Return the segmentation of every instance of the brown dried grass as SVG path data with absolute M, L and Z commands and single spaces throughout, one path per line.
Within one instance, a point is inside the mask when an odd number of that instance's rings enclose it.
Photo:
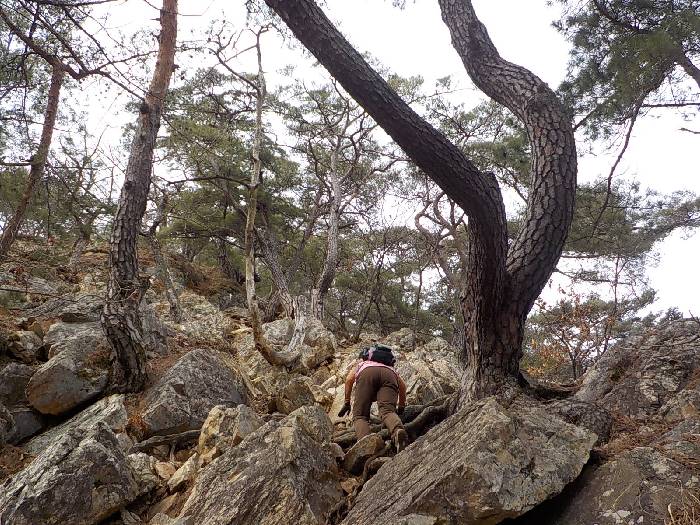
M 664 519 L 664 525 L 696 525 L 700 524 L 700 491 L 696 490 L 681 489 L 681 502 L 671 502 L 667 508 L 669 516 Z

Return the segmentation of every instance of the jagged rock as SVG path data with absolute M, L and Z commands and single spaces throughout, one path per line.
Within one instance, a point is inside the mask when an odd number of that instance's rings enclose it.
M 207 464 L 220 455 L 227 449 L 237 445 L 247 436 L 259 428 L 263 423 L 262 419 L 250 408 L 246 405 L 241 404 L 233 408 L 222 406 L 215 406 L 209 413 L 202 427 L 198 443 L 198 452 L 202 464 Z
M 143 494 L 153 489 L 161 484 L 161 479 L 157 471 L 157 461 L 154 457 L 140 452 L 127 455 L 127 459 L 136 479 L 139 489 L 139 494 Z
M 149 525 L 195 525 L 194 520 L 190 516 L 186 516 L 182 517 L 172 518 L 164 514 L 156 514 L 149 523 Z
M 15 430 L 15 422 L 13 416 L 10 412 L 4 405 L 0 403 L 0 446 L 1 446 L 8 442 L 11 436 Z
M 0 404 L 4 404 L 11 413 L 15 423 L 13 432 L 6 438 L 9 443 L 17 443 L 35 434 L 44 427 L 43 417 L 29 406 L 25 393 L 26 386 L 35 369 L 22 363 L 10 362 L 0 372 Z
M 30 364 L 40 360 L 43 352 L 44 343 L 36 333 L 32 331 L 23 330 L 17 331 L 10 335 L 8 339 L 8 351 L 15 357 L 24 363 Z
M 175 323 L 166 317 L 162 321 L 167 327 L 182 333 L 190 337 L 198 339 L 215 339 L 222 340 L 227 337 L 232 325 L 231 320 L 218 308 L 201 296 L 185 289 L 179 295 L 179 299 L 183 316 L 181 323 Z
M 300 408 L 279 422 L 272 420 L 247 437 L 238 446 L 228 450 L 199 473 L 191 494 L 179 515 L 192 517 L 194 523 L 205 523 L 209 525 L 230 524 L 234 515 L 241 523 L 262 524 L 323 524 L 324 517 L 339 500 L 341 494 L 337 480 L 336 464 L 327 441 L 319 442 L 315 438 L 331 436 L 332 429 L 330 420 L 319 406 Z
M 80 293 L 76 294 L 66 294 L 62 296 L 49 299 L 39 306 L 27 311 L 27 315 L 38 319 L 59 318 L 63 321 L 73 323 L 94 322 L 99 321 L 104 301 L 104 294 L 93 294 Z
M 8 407 L 21 406 L 27 404 L 25 389 L 28 382 L 35 370 L 34 368 L 20 363 L 12 362 L 0 369 L 0 403 L 4 404 Z
M 77 414 L 67 421 L 42 433 L 32 439 L 22 447 L 27 452 L 34 455 L 38 455 L 65 434 L 86 432 L 101 423 L 105 425 L 116 433 L 124 432 L 128 419 L 127 413 L 124 403 L 125 397 L 121 394 L 117 394 L 102 399 Z
M 652 448 L 640 447 L 622 453 L 612 460 L 598 467 L 588 467 L 572 489 L 572 494 L 565 500 L 558 500 L 554 518 L 546 520 L 547 525 L 628 525 L 626 524 L 661 525 L 667 522 L 669 505 L 678 509 L 682 503 L 684 490 L 692 490 L 697 488 L 700 482 L 700 478 L 694 478 L 686 468 Z
M 614 412 L 633 417 L 643 417 L 657 412 L 659 408 L 668 402 L 684 389 L 691 378 L 700 373 L 700 347 L 697 343 L 697 338 L 700 333 L 700 326 L 690 321 L 676 321 L 656 329 L 655 333 L 648 333 L 629 339 L 622 344 L 608 350 L 585 375 L 580 390 L 574 395 L 577 399 L 596 403 Z
M 156 472 L 160 478 L 167 482 L 174 474 L 177 470 L 175 466 L 171 463 L 162 461 L 157 461 L 154 468 Z
M 0 491 L 0 523 L 10 523 L 14 525 L 59 524 L 64 525 L 97 523 L 114 513 L 143 493 L 144 487 L 132 464 L 119 447 L 114 433 L 104 424 L 100 423 L 86 433 L 78 428 L 64 434 L 21 472 L 7 480 Z
M 611 414 L 607 410 L 592 403 L 589 403 L 575 399 L 569 398 L 551 402 L 546 405 L 552 410 L 552 412 L 560 416 L 563 420 L 575 425 L 589 430 L 597 435 L 596 446 L 600 446 L 608 441 L 611 432 L 613 419 Z
M 289 414 L 295 410 L 303 406 L 311 405 L 315 403 L 315 398 L 305 378 L 296 377 L 292 379 L 279 393 L 276 398 L 276 407 L 278 411 L 284 414 Z
M 366 484 L 343 523 L 347 525 L 371 523 L 378 525 L 402 523 L 412 515 L 419 515 L 435 523 L 495 524 L 506 518 L 519 516 L 539 503 L 558 493 L 579 474 L 596 439 L 593 433 L 566 423 L 533 402 L 522 398 L 505 408 L 494 398 L 488 398 L 465 407 L 416 441 L 384 467 Z
M 343 464 L 344 469 L 356 475 L 361 473 L 366 462 L 370 457 L 379 453 L 385 446 L 384 440 L 377 433 L 372 433 L 362 438 L 356 443 L 346 452 Z
M 100 395 L 105 389 L 108 383 L 111 351 L 102 333 L 98 323 L 86 323 L 72 326 L 64 323 L 56 323 L 49 329 L 46 338 L 50 345 L 48 361 L 39 367 L 30 380 L 26 389 L 29 403 L 40 412 L 46 414 L 62 414 Z
M 396 351 L 409 351 L 413 349 L 413 344 L 414 338 L 412 329 L 408 327 L 404 327 L 394 332 L 379 340 L 381 343 L 389 346 Z
M 679 421 L 692 418 L 696 419 L 700 419 L 700 390 L 694 389 L 685 389 L 669 400 L 658 412 L 668 421 Z
M 316 319 L 307 319 L 306 324 L 306 329 L 302 347 L 301 363 L 307 370 L 313 370 L 323 363 L 333 358 L 337 352 L 337 343 L 333 333 L 326 329 L 320 321 Z
M 158 434 L 170 434 L 201 428 L 210 410 L 216 405 L 233 406 L 247 402 L 247 393 L 237 375 L 226 363 L 223 355 L 212 349 L 196 349 L 183 356 L 158 382 L 146 395 L 146 406 L 141 416 L 147 436 Z
M 194 454 L 176 471 L 168 481 L 168 487 L 171 492 L 177 491 L 184 484 L 194 479 L 200 468 L 200 464 L 198 455 Z

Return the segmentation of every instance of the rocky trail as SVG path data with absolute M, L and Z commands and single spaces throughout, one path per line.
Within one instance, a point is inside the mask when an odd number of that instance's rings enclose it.
M 0 369 L 0 525 L 73 524 L 401 524 L 407 525 L 529 523 L 560 525 L 685 524 L 699 515 L 700 451 L 700 326 L 693 320 L 676 321 L 611 349 L 574 389 L 524 383 L 509 399 L 488 398 L 457 409 L 453 402 L 460 381 L 455 351 L 440 338 L 413 348 L 411 330 L 404 329 L 381 339 L 398 354 L 398 370 L 408 386 L 408 405 L 403 417 L 413 444 L 396 455 L 386 430 L 374 419 L 373 433 L 357 443 L 349 419 L 335 416 L 343 403 L 343 378 L 363 345 L 378 337 L 367 333 L 359 343 L 340 342 L 318 322 L 309 321 L 301 348 L 301 365 L 293 372 L 269 364 L 255 351 L 245 311 L 235 307 L 221 310 L 190 289 L 180 290 L 183 318 L 178 324 L 169 318 L 167 300 L 152 290 L 142 308 L 149 359 L 149 385 L 138 395 L 110 394 L 107 388 L 109 351 L 99 326 L 103 280 L 99 268 L 72 285 L 35 281 L 28 286 L 42 294 L 39 300 L 28 300 L 21 310 L 3 310 Z M 264 325 L 266 337 L 281 349 L 292 339 L 294 323 L 283 319 Z

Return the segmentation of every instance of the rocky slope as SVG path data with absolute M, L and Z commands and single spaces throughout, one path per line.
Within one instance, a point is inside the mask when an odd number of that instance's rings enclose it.
M 101 302 L 99 271 L 60 293 L 50 282 L 35 283 L 42 293 L 57 296 L 23 309 L 21 316 L 5 317 L 0 366 L 0 524 L 310 524 L 465 524 L 526 523 L 599 525 L 683 523 L 673 520 L 694 510 L 700 482 L 700 325 L 692 321 L 677 321 L 610 350 L 585 377 L 577 392 L 568 398 L 544 401 L 524 392 L 508 400 L 489 398 L 461 409 L 437 425 L 426 415 L 442 414 L 459 383 L 455 352 L 439 338 L 413 349 L 409 330 L 398 331 L 382 340 L 398 349 L 399 369 L 408 386 L 408 406 L 404 418 L 415 442 L 396 456 L 384 430 L 356 443 L 348 420 L 335 417 L 343 401 L 342 382 L 360 347 L 374 338 L 370 335 L 355 345 L 339 341 L 319 323 L 310 323 L 301 349 L 303 366 L 293 373 L 270 365 L 255 352 L 243 310 L 233 308 L 222 311 L 192 291 L 182 290 L 184 318 L 179 324 L 169 320 L 167 302 L 151 291 L 144 309 L 150 362 L 148 388 L 141 395 L 105 395 L 109 352 L 96 320 Z M 281 347 L 291 340 L 293 325 L 285 319 L 264 326 L 267 337 Z

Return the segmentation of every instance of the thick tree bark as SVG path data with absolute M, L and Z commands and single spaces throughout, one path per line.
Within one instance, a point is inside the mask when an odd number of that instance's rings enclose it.
M 518 373 L 525 317 L 556 265 L 571 223 L 576 182 L 576 152 L 570 118 L 551 89 L 528 70 L 502 59 L 475 13 L 469 0 L 439 0 L 443 18 L 451 33 L 453 43 L 474 82 L 490 97 L 509 108 L 523 123 L 527 130 L 533 154 L 532 184 L 524 226 L 508 251 L 504 203 L 493 174 L 480 173 L 458 148 L 413 111 L 362 58 L 336 29 L 312 0 L 266 0 L 267 4 L 279 14 L 296 36 L 425 173 L 433 179 L 468 215 L 468 260 L 465 274 L 466 284 L 461 303 L 464 317 L 466 342 L 461 358 L 466 367 L 460 396 L 462 401 L 483 397 L 514 385 Z
M 135 392 L 142 389 L 146 380 L 146 357 L 138 308 L 147 287 L 147 281 L 139 276 L 139 268 L 137 254 L 137 240 L 146 206 L 152 171 L 153 154 L 164 101 L 173 71 L 177 32 L 177 0 L 163 0 L 163 6 L 160 12 L 161 33 L 159 39 L 159 49 L 154 72 L 148 91 L 141 105 L 137 125 L 131 145 L 129 157 L 114 223 L 110 244 L 110 274 L 105 305 L 101 317 L 102 327 L 113 351 L 113 362 L 110 379 L 112 391 Z
M 37 185 L 43 175 L 51 143 L 58 110 L 61 89 L 65 75 L 63 67 L 56 61 L 52 66 L 52 72 L 48 94 L 41 136 L 36 153 L 32 157 L 30 163 L 30 173 L 24 190 L 14 214 L 7 223 L 0 238 L 0 261 L 4 260 L 11 247 L 24 220 L 27 208 Z

